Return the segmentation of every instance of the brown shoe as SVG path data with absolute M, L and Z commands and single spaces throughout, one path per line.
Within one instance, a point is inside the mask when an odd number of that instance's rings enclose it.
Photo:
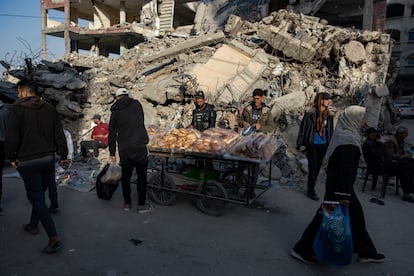
M 30 234 L 32 235 L 36 235 L 39 234 L 39 230 L 38 227 L 30 224 L 24 224 L 23 227 L 24 231 L 25 231 Z
M 62 244 L 61 240 L 55 240 L 57 241 L 49 242 L 49 243 L 46 247 L 42 249 L 42 252 L 46 254 L 51 254 L 55 253 L 61 249 L 62 248 Z

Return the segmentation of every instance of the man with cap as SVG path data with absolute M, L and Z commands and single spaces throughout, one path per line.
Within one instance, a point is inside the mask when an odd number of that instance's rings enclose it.
M 203 131 L 209 128 L 214 127 L 215 127 L 216 119 L 216 111 L 214 110 L 214 106 L 206 103 L 205 99 L 205 95 L 203 91 L 200 90 L 196 92 L 195 97 L 194 103 L 196 107 L 193 111 L 192 114 L 192 121 L 191 126 L 196 129 L 200 131 Z
M 394 159 L 392 154 L 387 149 L 386 145 L 380 141 L 380 132 L 374 128 L 371 127 L 365 130 L 366 139 L 363 144 L 362 147 L 363 156 L 367 164 L 372 168 L 380 172 L 382 167 L 385 174 L 389 176 L 396 176 L 399 178 L 403 192 L 402 200 L 414 203 L 414 169 L 413 165 L 403 161 Z
M 301 122 L 297 140 L 297 149 L 300 150 L 301 146 L 305 146 L 308 163 L 307 197 L 318 202 L 319 198 L 315 191 L 316 181 L 325 155 L 334 130 L 333 123 L 333 116 L 328 112 L 328 107 L 332 98 L 330 94 L 326 92 L 322 92 L 315 95 L 314 106 L 306 111 Z
M 122 171 L 122 176 L 121 181 L 124 200 L 124 210 L 128 212 L 131 208 L 131 188 L 130 181 L 134 167 L 137 175 L 137 182 L 138 204 L 137 209 L 138 213 L 144 213 L 152 211 L 152 206 L 146 203 L 147 170 L 148 164 L 148 152 L 147 145 L 149 141 L 148 135 L 144 123 L 144 113 L 141 103 L 137 100 L 129 97 L 128 92 L 125 88 L 119 88 L 115 94 L 116 101 L 111 107 L 111 115 L 109 125 L 109 149 L 110 155 L 109 160 L 114 163 L 116 162 L 115 151 L 116 153 L 116 144 L 118 144 L 118 149 Z
M 81 149 L 81 153 L 83 158 L 83 162 L 86 162 L 88 159 L 87 152 L 88 154 L 88 149 L 93 149 L 94 154 L 95 158 L 99 156 L 99 148 L 106 148 L 108 144 L 108 138 L 109 128 L 108 124 L 104 123 L 101 121 L 101 117 L 99 114 L 95 114 L 92 119 L 95 125 L 92 130 L 91 136 L 92 140 L 88 140 L 80 142 Z

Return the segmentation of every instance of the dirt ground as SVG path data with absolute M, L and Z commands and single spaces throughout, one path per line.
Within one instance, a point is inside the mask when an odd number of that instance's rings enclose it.
M 414 275 L 412 262 L 414 223 L 414 204 L 405 202 L 395 195 L 393 187 L 388 188 L 385 207 L 368 202 L 373 194 L 369 192 L 361 194 L 361 178 L 355 187 L 365 211 L 367 227 L 379 251 L 388 257 L 383 264 L 360 264 L 356 258 L 350 266 L 342 268 L 333 268 L 324 264 L 306 265 L 290 257 L 289 252 L 320 204 L 304 197 L 304 183 L 290 183 L 283 186 L 277 184 L 260 197 L 258 206 L 250 207 L 228 204 L 224 216 L 218 217 L 207 216 L 196 209 L 189 196 L 178 196 L 172 206 L 157 206 L 151 214 L 139 214 L 132 210 L 128 212 L 123 211 L 121 189 L 117 190 L 112 201 L 98 200 L 95 191 L 85 193 L 72 190 L 66 187 L 59 187 L 61 210 L 53 216 L 65 247 L 55 255 L 44 255 L 40 251 L 47 243 L 47 237 L 42 227 L 40 235 L 32 236 L 22 231 L 22 224 L 28 222 L 31 207 L 26 197 L 22 181 L 17 178 L 4 178 L 3 214 L 0 218 L 0 276 L 19 275 L 196 275 Z M 322 194 L 324 185 L 318 184 L 318 193 Z M 13 168 L 6 168 L 5 174 L 14 172 Z

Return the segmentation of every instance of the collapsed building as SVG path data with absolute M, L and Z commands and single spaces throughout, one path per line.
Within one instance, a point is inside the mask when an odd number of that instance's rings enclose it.
M 305 107 L 311 104 L 316 92 L 327 91 L 334 96 L 333 112 L 351 104 L 366 104 L 369 108 L 369 125 L 387 128 L 391 126 L 392 111 L 385 82 L 389 77 L 390 35 L 374 31 L 362 31 L 350 28 L 335 27 L 317 17 L 303 15 L 286 10 L 279 10 L 255 22 L 247 21 L 236 15 L 230 16 L 221 30 L 199 34 L 192 29 L 180 29 L 135 45 L 118 58 L 99 56 L 83 56 L 73 52 L 66 55 L 59 61 L 42 63 L 32 70 L 31 77 L 39 83 L 45 99 L 54 102 L 60 114 L 65 116 L 65 124 L 75 137 L 81 137 L 83 129 L 89 128 L 90 119 L 94 113 L 102 113 L 104 120 L 108 120 L 110 115 L 109 109 L 113 99 L 112 92 L 121 87 L 127 88 L 132 96 L 140 100 L 143 106 L 147 126 L 153 125 L 178 128 L 188 126 L 191 121 L 191 112 L 194 107 L 192 100 L 196 89 L 204 90 L 209 103 L 214 104 L 218 114 L 217 126 L 233 129 L 238 126 L 238 113 L 250 101 L 252 92 L 256 87 L 267 90 L 266 102 L 271 108 L 274 119 L 274 134 L 283 139 L 289 152 L 298 155 L 293 151 L 299 121 Z M 10 72 L 10 78 L 19 76 L 18 71 Z M 293 170 L 285 169 L 283 174 L 290 174 Z

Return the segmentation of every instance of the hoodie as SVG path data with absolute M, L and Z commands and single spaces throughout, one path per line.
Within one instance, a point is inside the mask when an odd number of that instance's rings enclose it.
M 56 152 L 63 160 L 67 160 L 68 151 L 66 141 L 61 123 L 55 108 L 38 97 L 32 96 L 16 100 L 10 109 L 7 120 L 7 130 L 5 142 L 5 149 L 7 158 L 11 161 L 26 161 L 41 158 L 47 156 L 54 155 Z
M 111 157 L 115 155 L 117 141 L 118 146 L 121 159 L 122 158 L 121 153 L 141 148 L 145 148 L 149 141 L 146 129 L 144 123 L 144 113 L 140 102 L 127 96 L 124 96 L 116 101 L 111 107 L 111 116 L 109 124 L 109 131 L 108 144 Z

